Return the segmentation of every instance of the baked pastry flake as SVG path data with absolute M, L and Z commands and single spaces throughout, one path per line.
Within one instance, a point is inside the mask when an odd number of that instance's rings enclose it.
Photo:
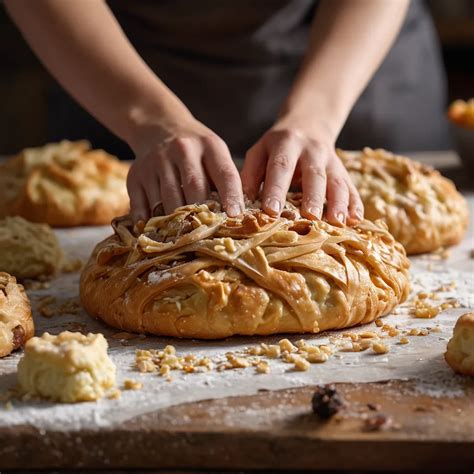
M 141 229 L 134 228 L 128 216 L 114 221 L 115 234 L 97 245 L 81 276 L 81 301 L 89 314 L 125 331 L 191 338 L 215 339 L 235 335 L 266 335 L 280 333 L 310 333 L 367 323 L 389 312 L 407 297 L 409 289 L 408 272 L 409 263 L 402 246 L 393 239 L 383 224 L 365 221 L 357 228 L 338 228 L 321 221 L 312 221 L 302 218 L 299 211 L 301 195 L 290 195 L 280 218 L 272 218 L 259 209 L 259 203 L 251 204 L 241 218 L 228 218 L 217 201 L 181 207 L 169 215 L 151 218 Z
M 20 217 L 16 216 L 0 219 L 0 270 L 11 274 L 20 279 L 30 278 L 47 277 L 57 272 L 62 263 L 63 255 L 60 245 L 52 229 L 46 224 L 32 223 Z
M 112 218 L 128 212 L 129 202 L 126 186 L 128 166 L 102 150 L 91 150 L 90 145 L 87 141 L 72 142 L 65 140 L 59 143 L 53 143 L 37 148 L 28 148 L 0 165 L 0 217 L 18 215 L 34 222 L 41 222 L 60 227 L 109 224 Z
M 116 367 L 107 355 L 108 343 L 102 334 L 84 334 L 65 331 L 57 335 L 45 333 L 40 337 L 35 337 L 29 340 L 25 347 L 25 353 L 18 365 L 18 379 L 20 390 L 29 395 L 66 403 L 98 400 L 104 396 L 108 390 L 115 386 Z
M 365 147 L 361 152 L 336 151 L 348 170 L 361 197 L 365 208 L 365 218 L 374 221 L 382 218 L 387 224 L 389 230 L 397 241 L 401 242 L 409 255 L 434 251 L 442 247 L 459 243 L 464 236 L 468 222 L 468 210 L 466 200 L 456 189 L 454 183 L 432 168 L 402 156 L 396 155 L 381 149 L 373 150 Z
M 24 290 L 23 286 L 17 283 L 14 277 L 4 272 L 0 272 L 0 358 L 8 355 L 13 351 L 19 348 L 34 335 L 34 325 L 32 317 L 30 302 Z
M 445 358 L 447 362 L 455 372 L 465 375 L 474 376 L 474 312 L 462 314 L 456 323 L 453 332 L 453 336 L 448 343 Z

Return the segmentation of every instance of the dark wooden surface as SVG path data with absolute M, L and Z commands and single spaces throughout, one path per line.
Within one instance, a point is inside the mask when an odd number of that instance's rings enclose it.
M 130 421 L 112 429 L 74 432 L 41 432 L 28 426 L 0 429 L 0 469 L 72 469 L 207 470 L 249 471 L 254 470 L 336 470 L 341 471 L 430 470 L 474 472 L 474 381 L 466 380 L 465 395 L 458 397 L 431 397 L 413 390 L 409 382 L 336 385 L 347 403 L 342 412 L 328 422 L 322 422 L 312 413 L 310 400 L 313 392 L 311 387 L 273 392 L 263 392 L 256 395 L 198 402 L 165 409 Z M 392 425 L 381 431 L 367 432 L 365 419 L 380 414 L 391 419 Z M 369 409 L 368 404 L 375 404 L 376 411 Z

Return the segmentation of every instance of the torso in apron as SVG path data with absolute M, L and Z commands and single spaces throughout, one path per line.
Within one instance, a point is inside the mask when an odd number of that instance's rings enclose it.
M 153 70 L 187 106 L 195 116 L 224 139 L 235 156 L 243 156 L 248 148 L 272 125 L 297 73 L 307 46 L 310 25 L 318 4 L 313 0 L 166 0 L 109 0 L 109 4 L 131 42 Z M 404 26 L 389 54 L 351 113 L 338 141 L 339 146 L 355 149 L 365 146 L 384 147 L 395 150 L 442 148 L 447 146 L 447 129 L 444 117 L 444 80 L 436 39 L 430 19 L 421 0 L 412 0 Z M 86 131 L 94 136 L 90 123 Z M 76 134 L 82 128 L 75 123 Z

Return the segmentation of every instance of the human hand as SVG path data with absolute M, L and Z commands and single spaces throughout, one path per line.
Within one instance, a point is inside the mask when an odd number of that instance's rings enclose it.
M 270 215 L 279 215 L 285 202 L 290 185 L 301 185 L 303 194 L 301 211 L 303 216 L 312 219 L 321 219 L 326 200 L 326 218 L 332 225 L 355 225 L 363 219 L 363 205 L 347 171 L 335 152 L 333 140 L 324 131 L 308 130 L 280 122 L 273 127 L 247 152 L 243 169 L 241 175 L 244 191 L 250 199 L 255 199 L 263 180 L 262 209 Z
M 132 218 L 136 221 L 149 219 L 157 204 L 162 202 L 165 212 L 170 214 L 177 207 L 206 200 L 209 195 L 210 188 L 213 183 L 219 194 L 223 208 L 231 217 L 241 214 L 244 208 L 243 192 L 240 177 L 226 145 L 223 140 L 197 120 L 191 117 L 180 118 L 142 127 L 131 145 L 136 155 L 127 178 L 127 186 L 130 198 Z

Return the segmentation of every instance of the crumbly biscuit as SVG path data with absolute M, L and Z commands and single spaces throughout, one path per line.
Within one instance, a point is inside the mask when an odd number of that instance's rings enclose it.
M 18 380 L 21 391 L 30 395 L 67 403 L 96 400 L 102 398 L 108 389 L 112 388 L 115 384 L 115 378 L 116 368 L 107 355 L 108 343 L 102 334 L 84 334 L 65 331 L 57 335 L 45 333 L 40 337 L 35 337 L 29 340 L 25 347 L 25 353 L 18 365 Z
M 59 243 L 52 229 L 46 224 L 32 223 L 20 217 L 7 217 L 0 220 L 0 270 L 11 274 L 20 279 L 50 276 L 57 272 L 61 265 L 63 256 Z
M 460 374 L 474 376 L 474 312 L 463 314 L 459 319 L 458 319 L 454 327 L 453 336 L 448 343 L 445 358 L 447 362 L 454 371 Z

